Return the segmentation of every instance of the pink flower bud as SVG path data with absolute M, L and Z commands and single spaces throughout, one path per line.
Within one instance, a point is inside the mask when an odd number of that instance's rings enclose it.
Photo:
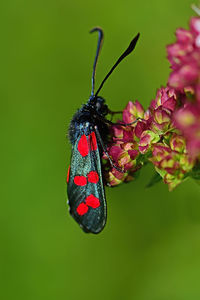
M 179 70 L 175 71 L 170 75 L 168 83 L 169 83 L 169 85 L 180 90 L 181 90 L 185 87 L 189 86 L 193 84 L 197 81 L 199 73 L 199 70 L 197 65 L 193 63 L 189 64 L 186 64 L 182 66 Z
M 130 123 L 134 121 L 138 118 L 143 118 L 144 114 L 144 110 L 141 104 L 136 100 L 134 103 L 130 101 L 128 103 L 124 111 L 123 112 L 123 121 L 126 123 Z
M 173 111 L 174 110 L 177 103 L 177 96 L 175 90 L 172 88 L 163 88 L 163 87 L 159 89 L 158 88 L 155 100 L 152 100 L 150 107 L 151 110 L 154 110 L 160 107 L 165 108 L 171 111 Z
M 144 130 L 146 130 L 148 127 L 147 123 L 146 123 L 143 121 L 138 121 L 135 127 L 135 135 L 139 138 L 140 138 Z
M 184 107 L 178 110 L 174 115 L 174 120 L 175 124 L 180 130 L 183 134 L 186 140 L 187 149 L 190 156 L 193 159 L 200 157 L 200 106 L 197 102 L 196 104 L 188 104 Z
M 116 162 L 117 162 L 119 158 L 123 153 L 123 151 L 120 146 L 113 145 L 109 150 L 109 156 Z
M 154 143 L 158 142 L 160 138 L 158 134 L 154 133 L 153 131 L 147 130 L 142 133 L 141 138 L 139 142 L 139 151 L 143 154 L 147 152 L 147 150 L 151 149 L 151 145 Z
M 197 34 L 199 34 L 200 32 L 200 18 L 198 17 L 193 17 L 192 19 L 191 17 L 190 23 L 190 27 L 192 31 L 193 32 Z
M 184 137 L 175 133 L 174 132 L 170 140 L 170 145 L 171 149 L 180 153 L 181 153 L 185 152 L 186 148 L 186 145 Z
M 161 108 L 159 108 L 154 111 L 154 116 L 155 122 L 159 123 L 157 124 L 169 123 L 171 121 L 170 114 L 170 113 L 165 110 Z
M 123 130 L 123 142 L 133 142 L 134 132 L 131 127 L 130 125 L 130 127 Z
M 114 137 L 118 138 L 119 139 L 123 138 L 123 130 L 122 126 L 112 126 L 112 128 L 111 128 L 113 132 Z
M 192 44 L 193 42 L 193 36 L 191 32 L 182 28 L 180 28 L 176 30 L 176 33 L 177 41 L 182 44 Z

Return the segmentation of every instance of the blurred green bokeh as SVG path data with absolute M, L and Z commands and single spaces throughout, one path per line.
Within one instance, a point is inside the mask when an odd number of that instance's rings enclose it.
M 66 172 L 70 157 L 70 146 L 65 137 L 70 119 L 77 108 L 88 99 L 91 87 L 91 71 L 96 48 L 97 34 L 89 35 L 88 31 L 95 26 L 101 26 L 105 33 L 105 39 L 97 71 L 97 85 L 133 37 L 139 30 L 141 37 L 134 53 L 123 62 L 106 84 L 101 94 L 113 111 L 124 108 L 128 100 L 138 99 L 146 108 L 160 86 L 165 84 L 170 71 L 166 56 L 165 45 L 174 41 L 174 32 L 177 27 L 187 27 L 190 16 L 195 15 L 190 8 L 191 0 L 116 1 L 22 0 L 7 0 L 0 3 L 1 41 L 1 86 L 0 91 L 1 95 L 1 208 L 0 212 L 1 230 L 1 279 L 1 298 L 16 300 L 64 299 L 147 300 L 200 300 L 200 187 L 190 179 L 170 194 L 163 182 L 150 189 L 144 188 L 153 172 L 150 166 L 144 168 L 138 181 L 112 189 L 106 189 L 108 208 L 108 221 L 105 230 L 98 236 L 84 234 L 68 213 L 66 206 Z

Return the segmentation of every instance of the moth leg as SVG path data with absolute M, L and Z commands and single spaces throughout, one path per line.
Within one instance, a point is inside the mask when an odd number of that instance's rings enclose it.
M 108 114 L 114 115 L 117 114 L 122 114 L 124 112 L 122 111 L 111 111 L 109 108 L 108 110 Z
M 103 122 L 107 124 L 112 125 L 124 126 L 124 127 L 132 125 L 136 123 L 140 120 L 144 120 L 142 118 L 138 118 L 134 121 L 130 123 L 120 123 L 116 122 L 118 123 L 113 123 L 113 122 L 105 118 L 100 115 L 97 114 L 96 117 L 97 118 Z
M 122 123 L 121 126 L 127 126 L 137 123 L 138 121 L 142 121 L 144 119 L 140 118 L 137 118 L 136 120 L 130 123 Z
M 103 141 L 100 134 L 98 129 L 96 125 L 94 128 L 95 128 L 95 133 L 96 131 L 97 138 L 99 141 L 101 145 L 104 152 L 108 158 L 109 161 L 112 167 L 116 169 L 118 171 L 122 173 L 124 173 L 126 172 L 122 169 L 118 167 L 114 164 L 107 151 Z
M 108 114 L 111 115 L 111 120 L 109 121 L 112 121 L 114 115 L 117 114 L 121 114 L 124 112 L 122 111 L 111 111 L 109 108 L 108 110 Z

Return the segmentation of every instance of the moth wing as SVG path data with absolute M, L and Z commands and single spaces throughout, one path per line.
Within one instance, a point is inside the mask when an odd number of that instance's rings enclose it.
M 95 132 L 91 131 L 89 135 L 83 134 L 79 136 L 72 149 L 71 164 L 69 175 L 68 186 L 67 190 L 70 209 L 70 213 L 79 224 L 85 232 L 98 233 L 104 228 L 106 221 L 107 214 L 105 194 L 102 177 L 101 163 L 101 159 L 97 142 Z

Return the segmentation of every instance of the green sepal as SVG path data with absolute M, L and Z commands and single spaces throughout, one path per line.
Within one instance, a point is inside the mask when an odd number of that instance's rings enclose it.
M 198 164 L 189 172 L 189 176 L 196 180 L 200 180 L 200 163 Z
M 152 186 L 156 184 L 162 180 L 162 178 L 158 172 L 155 172 L 154 174 L 147 185 L 146 184 L 146 188 L 152 187 Z

